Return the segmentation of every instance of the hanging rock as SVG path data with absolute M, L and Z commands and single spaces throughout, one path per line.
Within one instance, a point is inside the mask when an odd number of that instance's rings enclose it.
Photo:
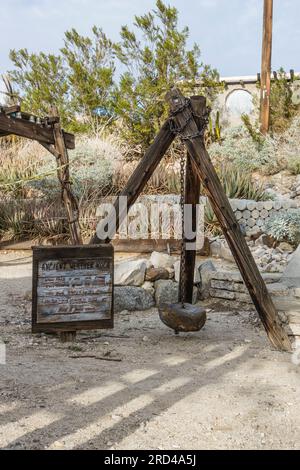
M 114 312 L 120 312 L 126 310 L 130 311 L 145 310 L 152 308 L 155 304 L 153 296 L 150 292 L 146 290 L 141 287 L 129 286 L 116 286 L 114 289 Z
M 131 261 L 126 261 L 116 264 L 114 270 L 114 283 L 117 287 L 119 285 L 122 286 L 140 286 L 144 283 L 146 267 L 146 260 L 133 260 Z

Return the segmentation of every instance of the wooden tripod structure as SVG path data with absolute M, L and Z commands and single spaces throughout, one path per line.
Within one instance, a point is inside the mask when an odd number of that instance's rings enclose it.
M 166 97 L 170 106 L 170 116 L 163 126 L 129 180 L 126 186 L 119 196 L 127 196 L 127 207 L 120 211 L 118 199 L 114 202 L 114 210 L 102 224 L 98 233 L 106 233 L 106 239 L 99 239 L 96 233 L 89 243 L 96 244 L 110 241 L 119 227 L 126 216 L 129 209 L 136 200 L 177 135 L 181 138 L 187 150 L 185 202 L 191 204 L 196 208 L 199 201 L 200 182 L 203 187 L 222 229 L 254 304 L 272 345 L 280 350 L 291 351 L 291 346 L 288 336 L 283 328 L 274 305 L 233 212 L 204 144 L 204 133 L 208 112 L 205 98 L 198 96 L 186 99 L 178 89 L 173 89 Z M 185 297 L 184 302 L 192 303 L 192 296 L 196 251 L 185 251 L 186 264 L 185 283 Z
M 0 137 L 15 135 L 37 141 L 52 154 L 56 158 L 58 178 L 62 189 L 62 197 L 66 210 L 70 231 L 72 244 L 77 245 L 82 244 L 82 239 L 80 231 L 78 203 L 72 192 L 69 170 L 69 166 L 68 149 L 75 149 L 75 140 L 74 135 L 66 132 L 61 128 L 60 121 L 57 110 L 54 106 L 51 110 L 51 115 L 42 119 L 38 117 L 21 111 L 20 105 L 6 107 L 0 107 Z

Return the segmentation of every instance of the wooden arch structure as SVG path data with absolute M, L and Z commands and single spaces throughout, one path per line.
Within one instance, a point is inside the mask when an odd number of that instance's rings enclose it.
M 181 138 L 187 149 L 185 192 L 185 203 L 193 204 L 193 229 L 196 228 L 196 206 L 199 201 L 201 183 L 207 195 L 225 236 L 270 341 L 276 349 L 291 351 L 291 346 L 288 336 L 281 323 L 274 305 L 226 196 L 205 147 L 204 136 L 207 121 L 208 111 L 205 98 L 201 96 L 186 98 L 175 88 L 166 96 L 170 106 L 170 115 L 134 172 L 120 196 L 127 196 L 127 205 L 120 214 L 118 197 L 114 205 L 114 210 L 109 217 L 116 219 L 116 223 L 107 225 L 117 231 L 129 209 L 136 200 L 177 135 Z M 51 116 L 42 119 L 20 111 L 20 106 L 0 107 L 0 138 L 12 134 L 37 141 L 56 158 L 58 176 L 62 189 L 62 196 L 67 212 L 72 244 L 82 245 L 79 221 L 79 214 L 77 201 L 72 192 L 69 171 L 68 149 L 76 148 L 74 136 L 62 130 L 56 108 L 52 108 Z M 196 251 L 184 251 L 185 263 L 187 267 L 184 279 L 185 285 L 185 298 L 180 300 L 188 303 L 192 302 L 193 283 Z M 90 244 L 108 243 L 116 233 L 107 231 L 105 239 L 99 239 L 96 233 L 92 238 Z M 104 233 L 106 222 L 99 232 Z
M 19 105 L 6 107 L 0 107 L 0 137 L 15 135 L 37 141 L 55 157 L 57 165 L 57 171 L 58 177 L 62 190 L 62 199 L 66 209 L 68 221 L 70 229 L 71 240 L 73 244 L 82 244 L 82 240 L 80 232 L 78 203 L 72 192 L 69 170 L 69 164 L 68 149 L 75 149 L 75 140 L 74 135 L 66 132 L 61 128 L 60 121 L 57 110 L 54 106 L 51 110 L 51 115 L 41 119 L 28 113 L 22 112 Z
M 278 349 L 287 351 L 291 350 L 290 340 L 282 325 L 266 286 L 244 237 L 206 149 L 204 141 L 204 133 L 206 126 L 208 111 L 205 98 L 201 96 L 195 96 L 188 99 L 183 96 L 179 90 L 173 89 L 166 98 L 170 106 L 170 115 L 130 178 L 126 186 L 119 196 L 127 197 L 127 208 L 120 209 L 118 198 L 115 202 L 114 209 L 107 219 L 100 224 L 98 233 L 106 233 L 106 239 L 99 239 L 96 233 L 92 238 L 90 244 L 108 243 L 113 237 L 126 216 L 129 209 L 135 202 L 159 163 L 177 135 L 182 139 L 187 150 L 187 156 L 185 190 L 185 203 L 192 204 L 195 208 L 193 212 L 196 219 L 196 207 L 199 202 L 200 188 L 201 183 L 217 218 L 251 297 L 271 343 Z M 192 296 L 196 251 L 185 251 L 186 266 L 185 281 L 185 298 L 180 300 L 192 304 Z M 197 220 L 192 220 L 195 228 Z

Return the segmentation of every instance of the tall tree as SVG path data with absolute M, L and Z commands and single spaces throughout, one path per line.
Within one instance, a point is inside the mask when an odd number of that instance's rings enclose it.
M 72 107 L 77 114 L 84 117 L 83 127 L 91 127 L 102 121 L 107 119 L 111 114 L 111 94 L 113 83 L 113 76 L 115 71 L 113 42 L 107 38 L 101 28 L 94 26 L 92 30 L 92 37 L 85 37 L 80 35 L 74 28 L 65 33 L 65 45 L 61 52 L 65 61 L 68 71 L 67 81 L 69 85 Z
M 11 49 L 10 57 L 16 69 L 8 73 L 12 81 L 16 85 L 22 99 L 23 109 L 34 113 L 38 115 L 48 114 L 50 105 L 55 103 L 65 126 L 72 120 L 69 104 L 69 89 L 67 77 L 67 72 L 63 58 L 59 55 L 41 53 L 37 54 L 33 53 L 29 53 L 27 49 L 22 49 L 18 51 Z
M 178 24 L 178 12 L 176 8 L 167 5 L 161 0 L 156 0 L 156 9 L 141 16 L 135 16 L 134 26 L 136 30 L 132 30 L 127 26 L 123 26 L 121 30 L 121 41 L 115 48 L 117 56 L 125 68 L 125 72 L 121 75 L 119 85 L 116 92 L 115 105 L 117 112 L 121 117 L 125 126 L 123 128 L 127 137 L 133 142 L 143 142 L 145 146 L 149 145 L 167 114 L 167 106 L 165 102 L 164 95 L 173 85 L 180 86 L 185 93 L 194 92 L 196 84 L 202 83 L 198 90 L 207 94 L 208 86 L 212 85 L 218 77 L 217 72 L 200 61 L 200 48 L 195 44 L 191 49 L 187 49 L 187 42 L 190 30 L 186 27 L 179 31 Z

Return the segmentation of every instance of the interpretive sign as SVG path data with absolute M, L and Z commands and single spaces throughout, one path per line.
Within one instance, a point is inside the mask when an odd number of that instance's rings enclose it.
M 69 331 L 74 331 L 84 329 L 113 328 L 113 247 L 109 244 L 104 245 L 72 246 L 46 247 L 33 247 L 33 280 L 32 313 L 32 332 Z

